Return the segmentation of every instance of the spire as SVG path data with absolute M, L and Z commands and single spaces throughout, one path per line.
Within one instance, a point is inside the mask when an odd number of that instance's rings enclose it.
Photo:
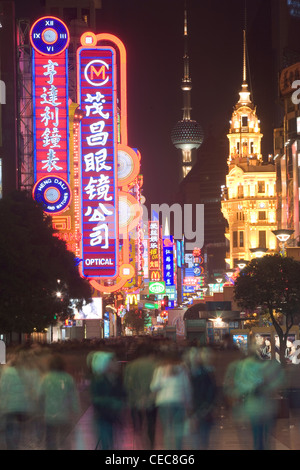
M 246 31 L 244 28 L 243 33 L 243 83 L 246 83 L 247 79 L 246 61 Z
M 185 0 L 184 5 L 184 54 L 183 58 L 184 66 L 184 72 L 182 81 L 181 88 L 183 92 L 183 120 L 190 120 L 191 116 L 191 100 L 190 93 L 191 95 L 192 84 L 189 72 L 189 66 L 188 43 L 188 33 L 187 10 L 187 4 L 186 0 Z
M 250 96 L 250 91 L 248 90 L 247 75 L 247 44 L 246 40 L 247 18 L 247 13 L 246 4 L 247 0 L 245 0 L 244 3 L 244 18 L 243 41 L 243 52 L 242 75 L 242 89 L 240 93 L 239 92 L 240 98 L 238 104 L 239 105 L 243 106 L 244 105 L 251 106 L 252 104 Z
M 240 98 L 238 104 L 241 105 L 248 105 L 248 106 L 252 104 L 250 96 L 250 91 L 248 90 L 247 77 L 247 54 L 246 35 L 246 31 L 244 28 L 243 33 L 243 57 L 242 78 L 243 80 L 242 85 L 242 89 L 240 93 L 239 92 Z
M 245 0 L 244 3 L 244 21 L 243 40 L 243 83 L 246 83 L 247 79 L 247 57 L 246 40 L 247 20 L 247 9 L 246 4 L 247 0 Z

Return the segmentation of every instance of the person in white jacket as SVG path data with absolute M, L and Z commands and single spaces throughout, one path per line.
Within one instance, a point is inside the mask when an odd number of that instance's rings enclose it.
M 161 422 L 164 439 L 164 446 L 165 450 L 182 450 L 185 420 L 191 399 L 191 385 L 186 367 L 182 361 L 177 358 L 169 358 L 158 365 L 154 372 L 152 381 L 150 387 L 152 392 L 156 394 L 155 402 L 158 409 L 159 417 Z

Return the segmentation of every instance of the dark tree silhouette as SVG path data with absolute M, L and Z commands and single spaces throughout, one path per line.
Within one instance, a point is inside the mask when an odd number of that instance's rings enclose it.
M 281 256 L 282 255 L 267 255 L 262 258 L 253 260 L 241 271 L 236 280 L 234 290 L 235 299 L 241 307 L 254 312 L 260 306 L 269 313 L 271 320 L 279 338 L 280 346 L 280 358 L 282 365 L 285 361 L 284 357 L 288 335 L 294 324 L 298 321 L 300 310 L 300 263 L 292 258 Z M 276 313 L 280 313 L 283 321 L 280 321 Z
M 71 313 L 70 306 L 70 299 L 76 299 L 75 303 L 80 307 L 84 300 L 88 302 L 91 296 L 91 288 L 89 282 L 80 276 L 74 254 L 67 250 L 65 243 L 56 236 L 52 227 L 51 218 L 45 215 L 41 207 L 25 192 L 16 192 L 0 200 L 0 333 L 30 333 L 34 331 L 41 331 L 45 328 L 56 323 L 57 319 L 67 319 Z

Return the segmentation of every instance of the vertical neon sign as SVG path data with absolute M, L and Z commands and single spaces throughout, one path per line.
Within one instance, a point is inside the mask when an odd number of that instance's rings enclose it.
M 160 241 L 159 226 L 159 222 L 153 220 L 148 222 L 148 257 L 149 255 L 148 263 L 149 277 L 150 281 L 161 281 L 161 270 L 160 247 Z
M 79 175 L 81 191 L 81 227 L 82 239 L 81 252 L 82 264 L 81 269 L 82 275 L 91 279 L 103 278 L 108 279 L 117 277 L 118 271 L 118 211 L 117 188 L 117 133 L 116 118 L 117 114 L 116 97 L 116 61 L 114 48 L 109 47 L 80 47 L 77 53 L 78 75 L 78 102 L 83 114 L 80 126 L 81 143 L 80 148 L 80 168 Z
M 34 152 L 34 176 L 35 184 L 32 197 L 43 204 L 45 212 L 52 214 L 60 213 L 68 207 L 71 199 L 71 191 L 69 185 L 69 134 L 68 111 L 68 81 L 67 74 L 68 66 L 67 49 L 69 42 L 69 33 L 65 24 L 60 20 L 54 17 L 43 17 L 36 21 L 30 30 L 30 38 L 33 49 L 32 54 L 33 78 L 33 96 Z
M 166 286 L 169 286 L 174 285 L 174 262 L 173 243 L 173 239 L 170 235 L 170 237 L 164 237 L 163 242 L 163 275 Z

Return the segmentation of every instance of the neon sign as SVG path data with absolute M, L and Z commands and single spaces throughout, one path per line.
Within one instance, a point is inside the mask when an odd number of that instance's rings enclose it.
M 161 271 L 160 248 L 159 221 L 149 221 L 148 226 L 148 254 L 149 258 L 148 262 L 149 278 L 152 281 L 161 281 Z
M 173 244 L 172 237 L 167 237 L 163 239 L 163 274 L 166 286 L 170 286 L 174 284 L 174 261 Z
M 116 75 L 115 52 L 113 48 L 105 46 L 105 47 L 80 47 L 77 53 L 78 75 L 78 103 L 84 114 L 80 124 L 80 131 L 81 139 L 79 175 L 81 194 L 81 225 L 82 241 L 81 245 L 82 275 L 91 279 L 103 278 L 107 279 L 116 277 L 118 273 L 118 210 L 117 187 L 117 156 L 116 141 L 117 137 L 116 122 L 117 111 L 116 104 Z
M 30 38 L 32 47 L 33 83 L 33 117 L 34 139 L 34 177 L 35 185 L 33 189 L 33 198 L 43 205 L 45 212 L 55 214 L 62 212 L 69 206 L 71 198 L 71 192 L 69 184 L 69 134 L 68 111 L 68 81 L 67 72 L 68 68 L 67 47 L 69 43 L 69 33 L 65 24 L 59 19 L 52 17 L 45 17 L 36 21 L 30 30 Z

